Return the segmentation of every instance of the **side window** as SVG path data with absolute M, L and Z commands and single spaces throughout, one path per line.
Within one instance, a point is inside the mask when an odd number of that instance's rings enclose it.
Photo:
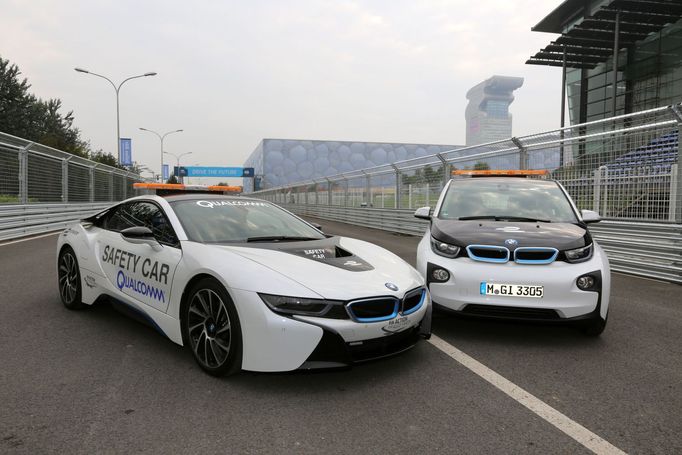
M 148 227 L 153 233 L 158 242 L 166 245 L 177 246 L 178 242 L 177 238 L 169 222 L 159 207 L 154 204 L 147 202 L 135 202 L 124 204 L 117 207 L 107 214 L 102 226 L 105 229 L 118 232 L 131 227 L 138 226 Z
M 105 229 L 119 232 L 130 227 L 135 226 L 130 215 L 131 204 L 123 204 L 113 209 L 112 211 L 105 215 L 105 219 L 103 220 L 102 227 Z
M 164 244 L 172 246 L 177 246 L 178 242 L 177 238 L 169 222 L 159 207 L 154 204 L 147 202 L 137 202 L 131 204 L 129 213 L 130 219 L 136 226 L 144 226 L 149 228 L 153 233 L 158 242 Z

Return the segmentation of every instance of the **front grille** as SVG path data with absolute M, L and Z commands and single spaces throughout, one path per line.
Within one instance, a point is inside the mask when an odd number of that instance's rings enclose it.
M 469 245 L 466 249 L 469 257 L 474 260 L 484 262 L 504 263 L 508 262 L 510 254 L 509 250 L 505 247 L 489 245 Z
M 368 299 L 358 300 L 351 302 L 347 305 L 348 310 L 352 317 L 359 322 L 376 322 L 388 320 L 397 316 L 399 308 L 399 300 L 392 297 L 379 297 Z
M 548 264 L 554 261 L 558 255 L 558 250 L 554 248 L 538 247 L 519 247 L 514 252 L 514 261 L 521 264 Z
M 407 315 L 411 314 L 417 311 L 421 306 L 425 297 L 426 292 L 423 288 L 419 288 L 411 291 L 406 294 L 403 300 L 402 309 L 402 314 Z
M 479 316 L 495 317 L 500 318 L 525 319 L 559 319 L 560 317 L 556 311 L 551 309 L 512 307 L 490 305 L 468 304 L 463 308 L 462 313 Z

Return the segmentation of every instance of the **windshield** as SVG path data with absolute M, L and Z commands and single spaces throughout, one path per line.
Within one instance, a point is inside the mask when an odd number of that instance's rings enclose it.
M 261 201 L 212 198 L 203 200 L 184 200 L 170 202 L 189 239 L 196 242 L 209 243 L 259 241 L 276 241 L 324 239 L 324 235 L 304 222 L 281 209 L 267 202 Z
M 503 179 L 473 178 L 453 181 L 443 201 L 438 217 L 440 219 L 460 220 L 473 219 L 530 221 L 567 222 L 575 223 L 577 219 L 568 200 L 563 192 L 555 182 L 526 179 Z

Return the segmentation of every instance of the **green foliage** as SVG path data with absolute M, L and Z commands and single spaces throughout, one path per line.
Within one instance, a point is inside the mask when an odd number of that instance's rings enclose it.
M 479 161 L 480 162 L 476 162 L 473 167 L 473 170 L 490 170 L 490 167 L 488 163 Z
M 178 184 L 179 182 L 176 176 L 175 175 L 171 175 L 167 181 L 166 182 L 166 183 L 171 184 Z
M 428 166 L 427 167 L 415 170 L 413 175 L 401 174 L 401 181 L 403 185 L 441 182 L 443 179 L 443 166 L 439 166 L 435 168 Z
M 0 131 L 51 147 L 104 164 L 122 168 L 114 157 L 101 151 L 92 152 L 89 143 L 81 138 L 79 129 L 74 126 L 74 118 L 72 110 L 62 115 L 62 103 L 60 99 L 41 100 L 28 91 L 31 87 L 26 78 L 21 78 L 21 72 L 17 65 L 0 57 Z

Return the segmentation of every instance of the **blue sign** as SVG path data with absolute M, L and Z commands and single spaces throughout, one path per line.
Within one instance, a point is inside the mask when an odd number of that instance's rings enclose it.
M 169 179 L 169 165 L 165 164 L 164 163 L 162 172 L 163 176 L 162 179 L 165 181 Z
M 120 144 L 119 161 L 121 165 L 126 166 L 132 166 L 132 146 L 130 138 L 120 138 Z
M 254 168 L 230 167 L 214 167 L 182 166 L 178 169 L 176 169 L 175 174 L 179 176 L 196 177 L 250 177 L 254 176 Z

